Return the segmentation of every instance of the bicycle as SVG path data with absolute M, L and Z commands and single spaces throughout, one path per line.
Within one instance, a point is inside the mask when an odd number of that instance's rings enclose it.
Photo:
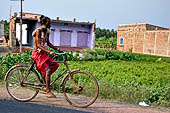
M 64 53 L 56 53 L 55 57 L 60 56 L 62 56 L 62 61 L 53 61 L 59 63 L 63 63 L 66 67 L 64 71 L 59 74 L 50 84 L 50 86 L 53 86 L 56 81 L 65 74 L 65 75 L 62 79 L 61 84 L 60 82 L 60 87 L 68 103 L 75 107 L 81 107 L 81 108 L 89 106 L 95 102 L 98 96 L 99 92 L 99 86 L 94 76 L 87 72 L 83 71 L 79 70 L 81 69 L 70 70 L 65 57 L 66 53 L 62 52 Z M 31 100 L 36 97 L 39 92 L 39 90 L 44 90 L 42 89 L 46 86 L 45 81 L 42 74 L 37 72 L 35 65 L 36 64 L 34 60 L 32 60 L 33 62 L 30 66 L 21 63 L 14 66 L 6 73 L 6 78 L 5 76 L 6 84 L 6 88 L 9 94 L 13 99 L 17 101 L 26 102 Z

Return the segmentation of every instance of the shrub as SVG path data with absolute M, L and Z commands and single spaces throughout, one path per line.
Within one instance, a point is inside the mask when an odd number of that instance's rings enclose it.
M 105 54 L 107 60 L 120 60 L 120 54 L 115 52 L 115 53 L 111 51 L 106 52 L 106 56 Z
M 5 56 L 1 56 L 0 59 L 0 79 L 1 81 L 4 77 L 6 73 L 10 68 L 18 63 L 30 63 L 31 61 L 31 57 L 30 59 L 31 53 L 33 51 L 27 51 L 27 53 L 19 53 L 15 54 L 9 53 Z
M 95 41 L 95 47 L 102 48 L 107 48 L 116 49 L 117 42 L 117 38 L 115 37 L 105 38 L 107 37 L 99 37 L 101 38 L 96 38 Z
M 84 59 L 83 57 L 83 60 L 88 61 L 93 61 L 97 59 L 97 55 L 95 51 L 88 49 L 83 49 L 85 50 L 81 51 L 83 55 Z

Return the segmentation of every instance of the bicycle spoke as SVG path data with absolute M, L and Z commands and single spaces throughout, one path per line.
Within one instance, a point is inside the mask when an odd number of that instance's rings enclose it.
M 26 66 L 17 66 L 13 68 L 9 71 L 7 78 L 6 84 L 7 90 L 11 97 L 15 99 L 15 100 L 22 101 L 28 101 L 32 99 L 38 94 L 38 90 L 33 87 L 34 84 L 38 84 L 40 82 L 37 79 L 36 75 L 37 74 L 31 71 L 31 73 L 27 73 L 29 72 L 29 68 Z M 32 85 L 26 85 L 22 84 L 25 82 L 28 83 L 32 83 Z M 28 74 L 30 75 L 27 75 Z
M 90 74 L 86 72 L 80 71 L 74 73 L 73 74 L 71 78 L 69 76 L 66 80 L 64 84 L 63 92 L 64 92 L 66 99 L 71 105 L 78 107 L 86 107 L 90 105 L 95 102 L 96 98 L 97 100 L 98 92 L 98 86 L 97 82 L 94 77 Z

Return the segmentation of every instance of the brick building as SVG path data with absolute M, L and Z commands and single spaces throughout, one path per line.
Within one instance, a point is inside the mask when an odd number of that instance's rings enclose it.
M 170 29 L 157 26 L 148 24 L 130 24 L 128 25 L 119 25 L 118 27 L 118 31 L 117 38 L 118 36 L 117 43 L 117 50 L 129 52 L 138 53 L 155 55 L 160 56 L 166 56 L 170 57 Z
M 75 18 L 71 21 L 60 20 L 59 17 L 56 17 L 56 19 L 52 19 L 51 24 L 51 32 L 49 38 L 51 43 L 59 48 L 67 49 L 68 48 L 72 50 L 78 49 L 89 48 L 93 49 L 94 47 L 95 26 L 95 23 L 85 22 L 77 22 Z M 22 40 L 22 44 L 23 46 L 32 48 L 33 46 L 33 40 L 32 33 L 36 28 L 40 26 L 39 19 L 41 15 L 42 14 L 24 13 L 23 14 L 23 27 L 22 25 L 23 32 L 22 36 L 23 36 Z M 9 46 L 12 47 L 16 47 L 16 39 L 20 40 L 20 16 L 15 15 L 10 19 L 9 42 Z

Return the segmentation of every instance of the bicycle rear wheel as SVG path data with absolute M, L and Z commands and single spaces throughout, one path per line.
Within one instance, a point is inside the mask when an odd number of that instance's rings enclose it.
M 27 66 L 16 66 L 14 67 L 8 72 L 6 82 L 6 87 L 9 94 L 12 98 L 18 101 L 20 101 L 24 102 L 32 100 L 38 93 L 40 91 L 37 89 L 32 87 L 34 83 L 35 84 L 39 84 L 40 83 L 36 75 L 37 73 L 33 71 L 29 71 L 29 67 Z M 23 84 L 21 81 L 23 80 L 23 79 L 24 78 Z M 26 78 L 27 73 L 28 75 Z M 27 85 L 28 84 L 30 85 Z
M 72 106 L 79 107 L 87 107 L 92 104 L 94 103 L 98 96 L 99 92 L 99 88 L 98 84 L 96 80 L 90 73 L 83 71 L 76 71 L 71 74 L 71 77 L 68 75 L 63 83 L 63 89 L 64 95 L 66 99 Z

